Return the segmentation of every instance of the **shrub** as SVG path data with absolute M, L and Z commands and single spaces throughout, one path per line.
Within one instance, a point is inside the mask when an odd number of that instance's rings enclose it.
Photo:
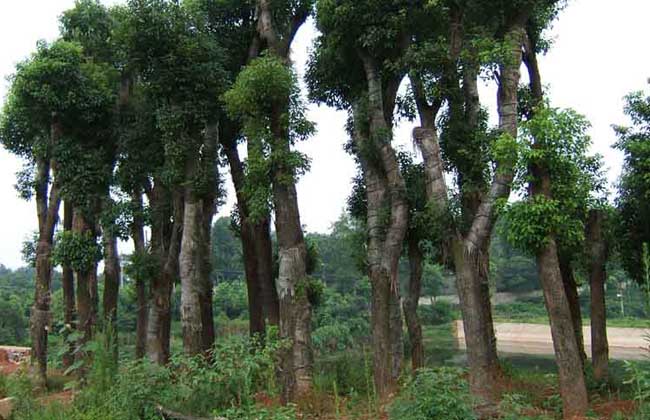
M 427 325 L 441 325 L 453 321 L 457 316 L 456 310 L 454 309 L 453 305 L 445 301 L 439 301 L 432 305 L 419 305 L 418 311 L 422 324 Z
M 436 369 L 423 369 L 419 371 L 416 377 L 409 380 L 401 393 L 389 408 L 389 418 L 397 420 L 468 420 L 476 418 L 472 410 L 471 399 L 468 388 L 468 384 L 464 377 L 463 371 L 455 368 L 440 368 Z

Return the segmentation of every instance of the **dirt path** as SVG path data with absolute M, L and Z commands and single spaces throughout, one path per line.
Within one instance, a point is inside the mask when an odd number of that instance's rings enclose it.
M 554 354 L 550 329 L 549 325 L 517 323 L 497 323 L 495 326 L 498 350 L 504 353 L 550 355 Z M 633 360 L 646 360 L 650 355 L 650 343 L 648 339 L 650 335 L 650 329 L 634 328 L 615 328 L 611 327 L 607 329 L 610 357 L 614 359 Z M 454 326 L 455 336 L 461 349 L 465 347 L 465 339 L 462 321 L 456 321 Z M 590 340 L 591 334 L 589 326 L 585 326 L 582 331 L 585 338 L 585 350 L 587 354 L 591 354 Z

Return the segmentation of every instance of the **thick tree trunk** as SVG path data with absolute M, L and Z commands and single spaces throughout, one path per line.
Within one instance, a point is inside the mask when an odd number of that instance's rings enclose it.
M 560 270 L 572 318 L 577 345 L 579 350 L 583 366 L 587 358 L 585 351 L 584 340 L 582 328 L 583 324 L 578 289 L 571 263 L 559 256 L 560 264 Z
M 170 356 L 171 297 L 174 281 L 179 277 L 179 260 L 180 246 L 182 234 L 183 206 L 182 194 L 178 192 L 171 193 L 161 186 L 154 186 L 150 200 L 152 204 L 154 214 L 152 220 L 152 248 L 160 263 L 160 274 L 153 279 L 151 286 L 151 298 L 149 306 L 149 315 L 147 323 L 147 353 L 151 361 L 160 364 L 166 364 Z
M 201 290 L 202 286 L 201 253 L 201 243 L 204 239 L 202 226 L 203 216 L 203 209 L 202 202 L 195 197 L 190 189 L 186 189 L 184 210 L 183 229 L 179 262 L 181 285 L 181 317 L 184 354 L 191 356 L 201 353 L 203 349 L 203 329 L 201 313 Z
M 241 223 L 240 233 L 246 280 L 248 301 L 249 317 L 249 332 L 251 337 L 264 337 L 265 329 L 264 308 L 261 291 L 260 292 L 261 285 L 258 280 L 258 270 L 257 265 L 258 261 L 255 248 L 255 240 L 250 221 L 242 218 Z
M 311 307 L 308 297 L 308 280 L 306 270 L 307 251 L 301 226 L 295 184 L 275 181 L 273 185 L 273 195 L 276 217 L 276 230 L 278 238 L 279 256 L 279 271 L 277 285 L 280 307 L 280 337 L 291 341 L 291 346 L 283 355 L 281 362 L 281 379 L 283 387 L 282 397 L 283 401 L 294 401 L 296 397 L 311 392 L 313 356 L 311 341 Z M 274 180 L 282 179 L 288 175 L 280 169 L 274 173 Z M 289 147 L 288 140 L 283 136 L 284 142 L 283 148 L 286 152 Z
M 215 210 L 215 204 L 216 197 L 211 197 L 203 201 L 203 242 L 200 244 L 202 257 L 201 271 L 201 277 L 202 281 L 201 285 L 200 298 L 202 330 L 202 347 L 204 352 L 209 352 L 214 345 L 215 339 L 214 313 L 213 310 L 213 291 L 214 285 L 211 276 L 210 254 L 211 250 L 211 235 L 212 221 Z
M 411 350 L 412 371 L 416 371 L 424 366 L 424 350 L 422 332 L 420 321 L 417 311 L 420 298 L 423 269 L 423 256 L 419 244 L 414 240 L 410 240 L 408 246 L 408 251 L 410 274 L 408 292 L 407 296 L 403 299 L 403 308 L 408 331 Z
M 75 323 L 76 319 L 74 273 L 72 268 L 68 265 L 62 265 L 62 287 L 64 299 L 64 346 L 67 346 L 62 358 L 64 368 L 70 367 L 74 362 L 74 343 L 70 343 L 68 339 L 70 333 L 76 328 Z M 69 232 L 72 230 L 73 211 L 70 201 L 64 201 L 64 220 L 63 225 L 64 231 Z
M 564 418 L 568 419 L 577 416 L 584 415 L 588 407 L 588 400 L 584 378 L 582 361 L 578 347 L 568 300 L 565 293 L 558 259 L 555 239 L 551 237 L 537 256 L 538 269 L 550 322 L 552 335 L 559 375 L 560 391 L 563 400 Z
M 606 277 L 606 267 L 608 255 L 608 247 L 603 233 L 605 213 L 601 210 L 590 210 L 587 228 L 587 246 L 589 258 L 589 274 L 591 297 L 591 339 L 592 361 L 594 377 L 597 381 L 604 381 L 608 379 L 609 355 L 606 322 L 605 287 Z
M 456 278 L 465 335 L 469 369 L 470 388 L 473 394 L 489 401 L 494 397 L 495 387 L 501 375 L 501 371 L 497 356 L 496 341 L 493 327 L 491 306 L 489 297 L 489 285 L 486 281 L 486 276 L 481 275 L 480 270 L 485 269 L 481 266 L 480 255 L 467 253 L 466 246 L 462 240 L 453 241 L 452 252 L 456 274 Z
M 135 285 L 136 289 L 137 318 L 136 321 L 136 345 L 135 354 L 137 359 L 143 358 L 146 353 L 147 331 L 147 317 L 148 313 L 147 290 L 147 285 L 144 278 L 138 278 Z M 144 230 L 143 209 L 142 194 L 138 192 L 132 195 L 132 201 L 135 206 L 135 213 L 131 230 L 131 234 L 136 255 L 143 256 L 147 253 L 146 248 Z

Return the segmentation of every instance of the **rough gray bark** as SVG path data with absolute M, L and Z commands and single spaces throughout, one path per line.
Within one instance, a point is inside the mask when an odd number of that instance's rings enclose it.
M 419 244 L 414 240 L 410 240 L 408 244 L 408 253 L 410 273 L 408 289 L 408 294 L 403 300 L 403 308 L 410 341 L 412 370 L 416 371 L 424 366 L 424 350 L 421 323 L 417 311 L 421 293 L 423 266 L 424 259 Z
M 62 265 L 62 287 L 64 299 L 64 345 L 68 344 L 67 348 L 62 358 L 64 368 L 70 367 L 74 362 L 74 343 L 69 343 L 68 338 L 69 334 L 75 329 L 76 314 L 74 277 L 74 273 L 72 269 L 69 265 Z M 72 230 L 72 223 L 73 215 L 72 206 L 69 201 L 64 201 L 64 218 L 63 225 L 64 231 L 69 232 Z
M 36 195 L 35 193 L 39 231 L 36 249 L 36 274 L 34 303 L 31 309 L 30 320 L 30 331 L 32 342 L 32 365 L 36 364 L 34 375 L 37 386 L 43 388 L 47 387 L 47 366 L 48 336 L 50 320 L 51 282 L 52 271 L 51 256 L 54 237 L 54 230 L 58 221 L 58 213 L 61 199 L 59 186 L 56 177 L 56 163 L 45 158 L 37 162 L 37 171 L 35 180 Z M 52 114 L 52 121 L 50 139 L 51 144 L 55 144 L 61 136 L 61 127 L 56 114 Z M 54 180 L 50 188 L 50 179 Z
M 603 230 L 604 230 L 605 213 L 601 210 L 590 210 L 587 226 L 587 249 L 589 257 L 589 276 L 591 296 L 591 336 L 592 364 L 594 372 L 594 378 L 598 381 L 604 381 L 608 379 L 609 361 L 609 353 L 606 323 L 605 288 L 606 276 L 606 267 L 608 255 L 608 247 Z
M 271 173 L 276 232 L 278 240 L 279 273 L 276 285 L 279 300 L 280 336 L 292 342 L 290 348 L 281 356 L 280 367 L 280 380 L 282 384 L 282 402 L 293 401 L 297 397 L 310 392 L 312 386 L 313 352 L 311 342 L 311 307 L 307 294 L 307 282 L 306 263 L 307 251 L 300 220 L 295 181 L 285 182 L 294 175 L 291 169 L 280 162 Z M 295 14 L 289 18 L 290 24 L 286 33 L 279 35 L 273 25 L 273 9 L 270 0 L 258 0 L 258 19 L 257 34 L 273 54 L 288 62 L 291 43 L 300 26 L 304 23 L 311 10 L 311 2 L 302 2 L 296 5 Z M 290 149 L 289 133 L 281 118 L 289 108 L 289 97 L 285 102 L 276 104 L 272 112 L 270 129 L 275 141 L 274 147 L 281 153 L 287 153 Z

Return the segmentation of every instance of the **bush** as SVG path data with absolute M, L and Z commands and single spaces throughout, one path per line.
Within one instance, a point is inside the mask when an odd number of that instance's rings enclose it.
M 468 420 L 476 418 L 472 410 L 471 399 L 468 388 L 468 384 L 464 377 L 464 371 L 454 368 L 440 368 L 436 369 L 423 369 L 419 371 L 416 377 L 409 380 L 401 393 L 389 408 L 389 419 L 400 420 Z
M 418 305 L 418 311 L 422 325 L 439 325 L 451 322 L 457 317 L 457 312 L 453 305 L 445 301 L 439 301 L 432 305 Z
M 225 281 L 220 282 L 215 288 L 213 296 L 213 303 L 215 311 L 215 315 L 219 315 L 223 314 L 232 320 L 238 318 L 248 316 L 248 301 L 246 284 L 241 280 L 231 282 Z

